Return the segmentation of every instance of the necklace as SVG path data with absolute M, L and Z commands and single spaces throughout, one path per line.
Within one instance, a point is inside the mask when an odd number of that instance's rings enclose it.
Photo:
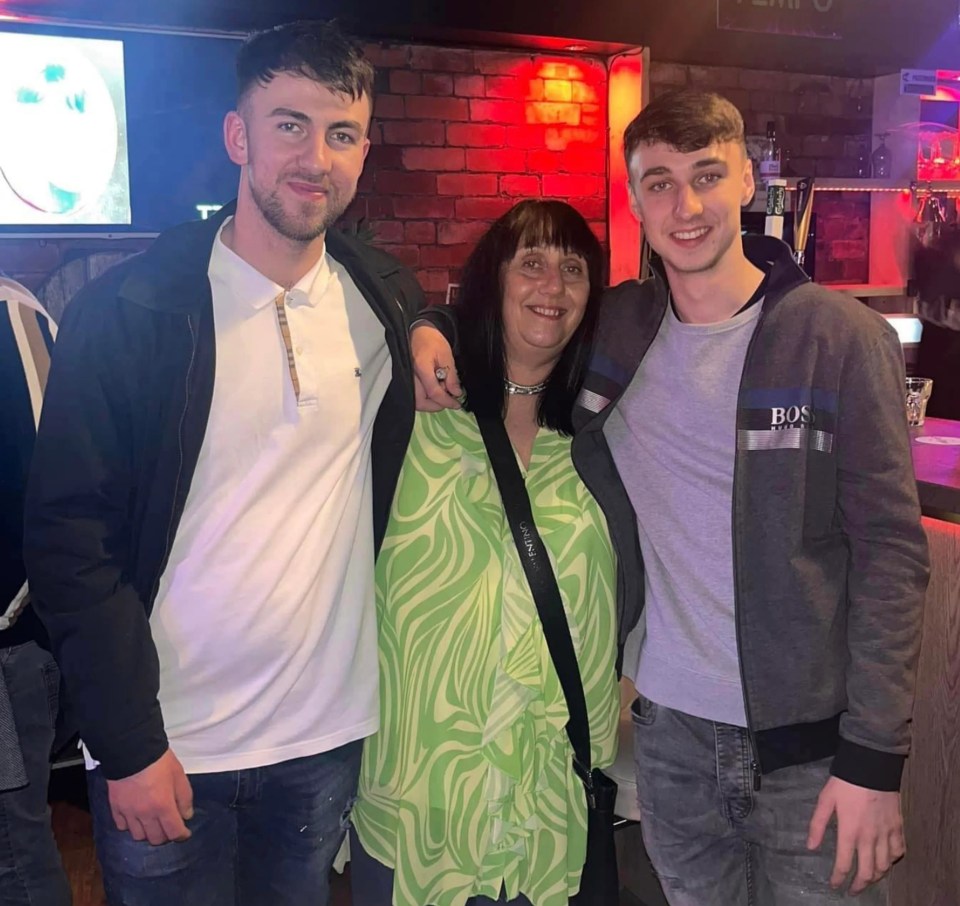
M 525 396 L 536 395 L 544 391 L 549 381 L 545 380 L 533 385 L 527 385 L 519 384 L 505 378 L 504 385 L 507 394 Z

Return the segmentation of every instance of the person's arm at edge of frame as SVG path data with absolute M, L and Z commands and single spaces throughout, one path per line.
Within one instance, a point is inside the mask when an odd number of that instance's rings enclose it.
M 910 741 L 910 723 L 921 630 L 923 605 L 929 572 L 926 537 L 922 527 L 903 402 L 904 368 L 900 343 L 894 331 L 885 325 L 881 337 L 868 347 L 861 341 L 843 370 L 837 426 L 839 511 L 850 550 L 848 573 L 850 661 L 847 672 L 848 709 L 841 718 L 841 737 L 828 782 L 822 791 L 810 825 L 808 846 L 818 848 L 831 817 L 837 815 L 838 845 L 831 885 L 842 887 L 856 860 L 857 872 L 849 890 L 854 895 L 881 878 L 905 851 L 899 788 Z
M 125 340 L 116 324 L 116 312 L 96 297 L 99 284 L 93 284 L 67 308 L 58 334 L 28 484 L 25 511 L 24 557 L 34 605 L 48 631 L 83 739 L 109 782 L 112 812 L 119 828 L 154 843 L 190 835 L 182 820 L 193 814 L 189 782 L 168 746 L 158 700 L 159 664 L 143 602 L 123 572 L 131 536 L 126 509 L 133 473 L 128 389 L 142 386 L 135 373 L 123 373 L 134 357 L 125 353 Z M 154 815 L 141 821 L 135 813 Z

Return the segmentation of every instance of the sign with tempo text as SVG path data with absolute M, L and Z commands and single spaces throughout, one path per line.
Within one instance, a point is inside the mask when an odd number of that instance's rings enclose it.
M 936 70 L 902 69 L 900 95 L 935 96 L 937 92 L 938 74 Z
M 842 39 L 843 33 L 844 5 L 851 0 L 717 0 L 717 27 L 721 29 L 835 39 Z

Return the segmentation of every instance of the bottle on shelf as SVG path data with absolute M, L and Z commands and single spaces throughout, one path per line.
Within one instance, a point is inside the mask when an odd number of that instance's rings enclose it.
M 930 163 L 928 158 L 925 153 L 924 143 L 922 139 L 918 142 L 918 150 L 916 176 L 918 180 L 930 179 Z
M 954 133 L 944 138 L 945 149 L 943 154 L 946 158 L 945 169 L 945 178 L 952 180 L 960 179 L 960 134 Z
M 947 177 L 946 164 L 940 140 L 935 140 L 933 144 L 931 155 L 932 161 L 932 171 L 931 175 L 933 179 L 943 179 Z
M 767 124 L 767 133 L 760 162 L 760 174 L 762 179 L 778 178 L 781 174 L 781 152 L 776 137 L 776 123 L 770 120 Z
M 885 140 L 890 133 L 885 132 L 877 134 L 880 140 L 880 144 L 874 151 L 871 157 L 872 165 L 872 174 L 874 179 L 886 179 L 890 178 L 892 170 L 892 158 L 890 150 L 886 147 Z

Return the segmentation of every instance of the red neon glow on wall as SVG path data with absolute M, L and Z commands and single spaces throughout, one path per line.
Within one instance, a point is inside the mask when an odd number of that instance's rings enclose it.
M 603 74 L 594 67 L 589 67 L 567 60 L 539 60 L 530 81 L 528 96 L 525 100 L 524 119 L 527 124 L 549 126 L 544 135 L 545 146 L 551 151 L 563 151 L 572 145 L 603 146 L 601 95 L 598 89 Z
M 610 138 L 608 152 L 608 224 L 610 236 L 610 280 L 613 284 L 639 276 L 640 267 L 641 229 L 630 208 L 627 186 L 628 172 L 623 152 L 623 135 L 625 128 L 641 109 L 643 98 L 643 59 L 640 53 L 621 54 L 611 60 L 608 77 L 608 117 Z
M 937 85 L 935 93 L 928 96 L 924 96 L 925 99 L 938 100 L 956 101 L 960 100 L 960 72 L 948 70 L 937 70 Z
M 916 178 L 922 181 L 945 180 L 960 180 L 960 131 L 952 131 L 941 125 L 921 123 L 918 144 Z M 924 101 L 936 101 L 956 104 L 960 102 L 960 71 L 946 70 L 937 70 L 937 86 L 934 93 L 922 96 Z
M 606 143 L 605 72 L 599 62 L 583 62 L 570 58 L 552 58 L 539 56 L 518 63 L 498 76 L 487 76 L 485 97 L 496 105 L 496 121 L 517 127 L 510 143 L 515 147 L 561 152 L 577 148 L 603 149 Z

